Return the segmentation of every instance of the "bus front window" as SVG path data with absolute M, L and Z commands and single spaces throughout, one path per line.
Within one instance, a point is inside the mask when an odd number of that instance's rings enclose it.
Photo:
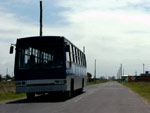
M 27 47 L 25 48 L 20 48 L 18 49 L 19 53 L 18 56 L 19 54 L 18 58 L 19 56 L 18 65 L 19 69 L 25 69 L 36 68 L 34 69 L 38 68 L 42 68 L 46 69 L 53 68 L 63 68 L 63 52 L 61 47 L 43 47 L 41 48 L 37 47 L 39 48 L 33 47 Z

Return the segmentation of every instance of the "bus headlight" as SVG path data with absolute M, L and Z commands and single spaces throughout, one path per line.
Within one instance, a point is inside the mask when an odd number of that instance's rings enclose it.
M 55 80 L 55 83 L 58 84 L 66 84 L 66 80 Z
M 68 83 L 67 82 L 67 80 L 64 80 L 64 84 Z
M 59 84 L 59 80 L 56 80 L 55 83 L 58 84 Z
M 26 86 L 26 81 L 16 81 L 16 86 Z

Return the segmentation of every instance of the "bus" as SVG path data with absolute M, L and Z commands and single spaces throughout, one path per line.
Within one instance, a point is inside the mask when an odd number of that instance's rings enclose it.
M 26 93 L 27 97 L 27 99 L 32 99 L 34 98 L 36 93 L 43 93 L 60 92 L 64 92 L 69 97 L 71 97 L 75 90 L 83 91 L 83 89 L 86 85 L 87 80 L 86 71 L 87 64 L 86 63 L 86 57 L 84 52 L 83 52 L 79 49 L 72 43 L 64 37 L 62 36 L 35 36 L 33 37 L 29 37 L 21 38 L 17 39 L 15 46 L 16 47 L 14 72 L 16 83 L 16 93 Z M 10 54 L 14 53 L 13 52 L 14 45 L 12 44 L 10 48 Z

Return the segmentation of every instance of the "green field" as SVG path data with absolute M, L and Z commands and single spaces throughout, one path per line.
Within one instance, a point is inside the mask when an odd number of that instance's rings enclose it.
M 0 82 L 0 101 L 4 101 L 12 99 L 17 99 L 23 97 L 25 97 L 25 94 L 16 94 L 15 91 L 15 82 L 10 81 L 12 82 L 8 82 L 2 81 L 4 82 Z
M 150 82 L 136 82 L 128 83 L 122 82 L 121 84 L 125 85 L 126 86 L 138 94 L 142 97 L 144 98 L 144 100 L 148 101 L 146 102 L 150 104 Z

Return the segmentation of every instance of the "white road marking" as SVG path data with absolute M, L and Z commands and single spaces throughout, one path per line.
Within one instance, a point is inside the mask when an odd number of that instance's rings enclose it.
M 74 101 L 75 103 L 81 100 L 83 97 L 82 96 L 80 97 Z

